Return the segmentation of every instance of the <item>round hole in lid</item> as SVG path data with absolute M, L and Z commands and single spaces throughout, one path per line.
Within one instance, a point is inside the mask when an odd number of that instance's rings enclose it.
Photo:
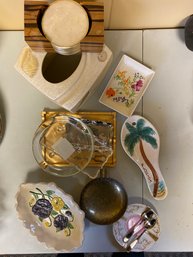
M 53 83 L 59 83 L 69 78 L 75 71 L 79 65 L 79 64 L 81 60 L 82 54 L 80 53 L 73 55 L 66 55 L 66 56 L 55 53 L 47 53 L 43 61 L 42 66 L 42 74 L 43 76 L 48 82 Z

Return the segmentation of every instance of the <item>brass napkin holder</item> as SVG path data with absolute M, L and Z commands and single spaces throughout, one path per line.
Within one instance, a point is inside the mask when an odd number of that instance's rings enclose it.
M 112 148 L 113 152 L 106 163 L 105 164 L 106 167 L 114 167 L 116 164 L 116 112 L 81 112 L 75 113 L 65 112 L 47 111 L 43 111 L 41 117 L 42 115 L 42 123 L 46 123 L 49 119 L 58 115 L 67 115 L 81 119 L 92 120 L 100 121 L 112 124 L 113 130 L 113 135 L 111 140 L 110 141 Z M 99 167 L 101 166 L 100 155 L 99 153 L 95 152 L 94 151 L 93 156 L 93 157 L 88 166 L 93 167 Z M 69 164 L 60 162 L 60 165 L 57 160 L 57 165 L 65 166 L 69 166 Z M 45 151 L 47 150 L 43 149 L 43 154 L 46 158 L 48 156 Z M 52 160 L 50 157 L 49 160 L 49 164 L 51 164 Z M 53 165 L 55 165 L 55 160 L 53 159 Z M 96 160 L 98 159 L 99 161 Z
M 34 51 L 38 51 L 55 52 L 50 42 L 46 38 L 43 34 L 41 26 L 41 20 L 43 15 L 45 11 L 49 5 L 48 1 L 28 1 L 24 0 L 24 28 L 25 40 L 30 47 Z M 80 47 L 82 52 L 92 52 L 99 53 L 103 50 L 104 38 L 104 4 L 103 0 L 97 1 L 81 1 L 75 0 L 80 3 L 87 12 L 89 17 L 90 26 L 89 31 L 85 38 L 80 42 Z

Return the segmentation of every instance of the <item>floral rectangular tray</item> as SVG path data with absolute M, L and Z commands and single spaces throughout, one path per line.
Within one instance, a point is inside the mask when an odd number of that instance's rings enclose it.
M 128 55 L 123 55 L 121 59 L 109 81 L 99 101 L 103 104 L 122 114 L 127 117 L 132 115 L 138 104 L 141 98 L 144 94 L 155 73 L 154 71 L 148 68 L 142 64 L 127 56 Z

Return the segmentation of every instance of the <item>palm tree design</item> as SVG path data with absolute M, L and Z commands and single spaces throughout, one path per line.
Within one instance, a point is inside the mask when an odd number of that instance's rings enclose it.
M 135 122 L 131 124 L 127 123 L 126 122 L 126 127 L 130 133 L 126 135 L 124 142 L 126 147 L 127 147 L 130 154 L 132 156 L 134 152 L 135 147 L 139 142 L 139 146 L 141 154 L 145 162 L 151 171 L 153 176 L 154 182 L 153 196 L 156 197 L 158 192 L 158 190 L 159 180 L 158 175 L 155 169 L 147 157 L 145 151 L 144 152 L 143 141 L 144 141 L 148 143 L 155 149 L 158 147 L 157 142 L 153 135 L 155 135 L 155 132 L 151 127 L 145 126 L 145 120 L 143 119 L 139 119 L 136 124 Z

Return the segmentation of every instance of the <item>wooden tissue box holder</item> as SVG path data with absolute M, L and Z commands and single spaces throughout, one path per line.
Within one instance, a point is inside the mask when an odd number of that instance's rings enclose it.
M 43 34 L 41 26 L 41 20 L 43 15 L 45 11 L 49 5 L 48 1 L 36 1 L 30 0 L 32 1 L 24 1 L 24 28 L 25 40 L 30 47 L 34 51 L 38 51 L 55 52 L 51 44 L 45 37 Z M 89 31 L 87 35 L 81 42 L 81 52 L 93 52 L 97 53 L 102 51 L 104 42 L 104 5 L 103 1 L 98 2 L 94 1 L 77 1 L 82 5 L 87 12 L 90 22 L 90 26 Z

